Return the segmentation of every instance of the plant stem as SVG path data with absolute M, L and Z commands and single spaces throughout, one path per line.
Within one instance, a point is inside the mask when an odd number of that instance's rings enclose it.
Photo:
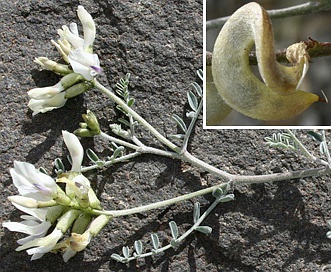
M 140 154 L 153 154 L 161 156 L 168 157 L 175 159 L 182 159 L 182 155 L 175 152 L 163 150 L 156 148 L 150 147 L 143 145 L 137 138 L 136 141 L 139 142 L 139 145 L 132 144 L 126 141 L 124 141 L 115 137 L 109 136 L 108 134 L 101 132 L 99 136 L 108 140 L 119 144 L 123 146 L 125 146 L 134 150 Z
M 303 155 L 314 162 L 319 163 L 326 166 L 329 166 L 328 162 L 325 161 L 311 154 L 301 142 L 290 129 L 286 129 L 286 130 L 291 136 L 293 140 L 299 147 L 303 153 Z
M 108 140 L 130 148 L 141 154 L 152 154 L 181 160 L 189 163 L 201 169 L 210 173 L 215 176 L 222 178 L 226 180 L 230 180 L 231 175 L 226 172 L 206 163 L 203 161 L 195 157 L 187 151 L 183 151 L 179 154 L 175 152 L 162 150 L 157 148 L 149 147 L 144 145 L 138 146 L 108 135 L 105 133 L 101 132 L 100 136 Z
M 92 170 L 101 168 L 109 166 L 113 164 L 127 161 L 131 159 L 140 155 L 142 154 L 139 152 L 134 152 L 129 154 L 118 158 L 110 160 L 111 161 L 106 161 L 105 164 L 101 167 L 99 165 L 95 164 L 90 166 L 84 167 L 81 168 L 81 172 L 85 172 L 90 171 Z
M 217 201 L 216 199 L 200 217 L 194 224 L 194 225 L 179 237 L 176 239 L 176 243 L 180 243 L 181 242 L 195 230 L 205 219 L 219 203 L 218 199 Z M 156 254 L 153 252 L 148 252 L 137 256 L 131 257 L 126 260 L 128 262 L 138 258 L 143 258 L 154 255 Z M 157 253 L 163 252 L 173 247 L 171 244 L 169 244 L 167 245 L 157 249 Z
M 205 162 L 197 158 L 191 154 L 187 151 L 185 151 L 182 155 L 182 160 L 200 168 L 200 170 L 202 170 L 210 173 L 214 176 L 224 179 L 226 181 L 230 181 L 234 175 L 232 175 Z
M 143 118 L 137 113 L 133 110 L 120 98 L 101 84 L 95 79 L 92 82 L 94 86 L 120 106 L 142 125 L 152 133 L 157 139 L 168 147 L 172 150 L 180 154 L 181 150 L 181 149 L 161 134 Z
M 138 146 L 116 138 L 108 135 L 104 133 L 100 133 L 101 137 L 107 138 L 108 140 L 113 141 L 122 145 L 133 149 L 140 153 L 146 153 L 159 155 L 184 160 L 182 161 L 188 162 L 216 176 L 229 180 L 231 175 L 226 172 L 214 167 L 195 157 L 185 150 L 183 150 L 174 144 L 162 135 L 144 119 L 137 113 L 133 110 L 121 99 L 112 92 L 99 83 L 96 79 L 93 82 L 94 86 L 120 106 L 139 122 L 147 129 L 158 139 L 167 146 L 175 152 L 164 151 L 159 149 L 143 146 Z M 193 126 L 196 119 L 191 122 L 190 127 L 190 132 L 193 128 Z M 201 101 L 198 108 L 198 111 L 201 111 L 202 105 Z M 110 161 L 109 164 L 113 164 Z
M 103 211 L 95 210 L 96 215 L 97 214 L 105 214 L 114 217 L 118 217 L 128 215 L 145 212 L 151 210 L 160 208 L 164 207 L 180 202 L 191 199 L 198 196 L 203 195 L 210 193 L 215 189 L 225 184 L 223 183 L 204 189 L 191 193 L 180 196 L 170 199 L 142 206 L 129 209 L 119 210 L 115 210 Z
M 115 137 L 109 135 L 101 131 L 99 137 L 104 138 L 111 142 L 113 142 L 120 145 L 127 147 L 134 150 L 138 150 L 140 148 L 139 146 L 128 142 Z
M 319 42 L 310 38 L 308 40 L 303 42 L 306 44 L 308 53 L 310 58 L 313 58 L 329 56 L 331 55 L 331 42 Z M 275 51 L 276 58 L 278 62 L 283 63 L 289 63 L 289 61 L 286 57 L 286 49 L 288 48 L 284 48 Z M 256 52 L 254 50 L 250 52 L 249 57 L 249 64 L 252 65 L 257 65 L 257 61 Z M 211 66 L 212 64 L 212 53 L 210 52 L 206 52 L 206 66 Z
M 295 135 L 290 129 L 286 129 L 287 132 L 291 135 L 292 139 L 299 147 L 303 153 L 303 155 L 313 161 L 316 161 L 317 158 L 310 153 L 305 147 L 298 139 Z
M 188 142 L 195 123 L 201 111 L 203 103 L 203 102 L 202 98 L 199 103 L 198 109 L 196 111 L 193 118 L 192 119 L 185 135 L 183 142 L 182 148 L 182 152 L 186 151 L 187 149 Z
M 320 168 L 315 168 L 292 171 L 284 173 L 280 173 L 264 175 L 256 176 L 238 176 L 232 175 L 233 177 L 231 181 L 233 185 L 252 184 L 264 183 L 269 182 L 275 182 L 288 180 L 293 179 L 299 179 L 307 177 L 319 176 L 326 175 L 331 173 L 331 168 L 327 167 L 322 167 Z
M 326 175 L 331 173 L 331 168 L 317 168 L 307 169 L 295 171 L 284 173 L 280 173 L 257 176 L 239 176 L 228 174 L 230 178 L 230 183 L 235 186 L 246 184 L 256 184 L 261 183 L 282 181 L 307 177 L 318 176 Z M 128 209 L 120 210 L 114 210 L 104 211 L 94 210 L 95 214 L 105 214 L 113 217 L 117 217 L 122 216 L 145 212 L 151 210 L 160 208 L 175 204 L 192 198 L 210 193 L 215 189 L 225 185 L 226 181 L 218 184 L 198 191 L 180 196 L 170 199 L 146 205 L 138 207 Z
M 328 162 L 328 167 L 330 167 L 331 165 L 331 160 L 330 153 L 328 147 L 327 140 L 326 142 L 325 130 L 322 131 L 323 139 L 323 143 L 322 143 L 324 146 L 324 148 Z
M 182 241 L 196 229 L 205 219 L 219 203 L 218 199 L 217 201 L 216 199 L 208 208 L 200 217 L 194 224 L 193 226 L 177 239 L 176 238 L 176 242 L 180 242 Z
M 272 18 L 281 18 L 300 15 L 309 14 L 321 11 L 326 11 L 331 9 L 331 2 L 330 0 L 326 0 L 322 1 L 320 0 L 316 0 L 314 1 L 310 1 L 306 3 L 286 8 L 280 9 L 269 10 L 267 11 L 271 19 Z M 208 20 L 206 23 L 206 31 L 217 28 L 221 28 L 229 18 L 231 16 L 226 16 L 228 17 L 224 17 L 212 20 Z
M 110 164 L 125 160 L 123 159 L 134 157 L 144 153 L 154 154 L 181 160 L 189 163 L 222 179 L 222 182 L 216 185 L 177 197 L 138 207 L 128 209 L 120 210 L 99 211 L 95 210 L 95 214 L 104 214 L 115 217 L 145 212 L 151 210 L 160 208 L 210 193 L 215 189 L 229 182 L 234 186 L 245 184 L 251 184 L 280 181 L 307 177 L 312 176 L 319 176 L 331 173 L 331 169 L 329 167 L 321 168 L 315 168 L 289 172 L 256 176 L 237 176 L 226 172 L 208 164 L 201 160 L 195 157 L 186 150 L 187 140 L 184 143 L 184 149 L 182 150 L 162 135 L 156 130 L 144 119 L 127 105 L 124 101 L 95 80 L 93 83 L 95 87 L 110 98 L 119 105 L 147 129 L 164 144 L 174 151 L 167 151 L 146 146 L 139 141 L 138 144 L 133 144 L 108 135 L 102 132 L 100 136 L 114 142 L 135 150 L 135 152 L 117 159 L 105 163 L 105 165 Z M 191 132 L 195 121 L 195 120 L 192 120 L 190 127 Z M 198 111 L 201 110 L 202 103 L 200 103 Z M 289 132 L 293 137 L 293 134 L 290 130 Z M 83 169 L 87 171 L 87 167 Z M 303 146 L 303 152 L 305 149 Z

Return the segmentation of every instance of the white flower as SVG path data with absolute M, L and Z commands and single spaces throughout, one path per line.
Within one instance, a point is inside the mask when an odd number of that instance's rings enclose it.
M 96 209 L 101 209 L 100 201 L 98 199 L 90 185 L 89 181 L 81 172 L 81 166 L 83 158 L 84 152 L 83 148 L 77 136 L 73 134 L 66 131 L 62 131 L 64 141 L 69 151 L 72 161 L 72 167 L 70 172 L 67 176 L 57 179 L 57 183 L 66 183 L 66 195 L 72 199 L 75 198 L 80 206 L 84 208 L 90 207 Z
M 62 257 L 65 262 L 68 262 L 69 259 L 76 255 L 76 253 L 85 249 L 90 242 L 92 238 L 96 236 L 101 230 L 109 221 L 109 216 L 103 215 L 99 215 L 98 217 L 93 220 L 88 228 L 83 234 L 71 233 L 71 237 L 62 242 L 57 244 L 54 249 L 57 250 L 61 249 L 64 252 Z
M 78 6 L 77 13 L 83 27 L 84 39 L 79 36 L 77 25 L 76 23 L 71 23 L 68 29 L 66 25 L 62 26 L 62 30 L 58 30 L 58 34 L 60 35 L 62 41 L 66 41 L 70 43 L 71 49 L 83 48 L 87 52 L 92 53 L 92 46 L 95 39 L 96 29 L 94 21 L 91 15 L 85 10 L 83 6 Z M 68 44 L 66 46 L 68 49 Z
M 90 242 L 92 237 L 91 233 L 89 231 L 85 231 L 83 234 L 71 233 L 71 236 L 67 239 L 59 243 L 55 246 L 54 250 L 58 250 L 60 249 L 63 253 L 62 257 L 63 257 L 64 262 L 68 262 L 69 259 L 73 257 L 77 254 L 77 252 L 84 250 Z
M 87 197 L 90 187 L 90 183 L 86 177 L 81 174 L 81 165 L 83 160 L 84 152 L 83 148 L 77 136 L 67 131 L 62 131 L 63 138 L 66 145 L 69 151 L 72 162 L 72 166 L 70 175 L 66 178 L 59 179 L 58 182 L 62 182 L 66 183 L 66 194 L 72 198 L 76 196 L 80 199 L 84 199 L 84 200 L 88 201 Z
M 46 69 L 47 70 L 52 71 L 60 75 L 65 75 L 69 74 L 73 72 L 69 67 L 69 65 L 60 64 L 45 57 L 38 57 L 37 59 L 36 57 L 34 62 L 40 65 L 42 69 Z
M 85 78 L 81 74 L 75 73 L 71 70 L 71 72 L 65 75 L 56 85 L 48 87 L 39 88 L 35 88 L 28 91 L 28 95 L 31 99 L 28 105 L 33 111 L 33 115 L 42 112 L 42 113 L 61 107 L 66 103 L 67 99 L 78 95 L 86 91 L 92 87 L 88 84 L 84 84 Z M 38 63 L 46 63 L 49 61 L 46 57 L 37 59 Z M 65 72 L 65 69 L 61 65 L 59 69 L 53 70 Z
M 49 210 L 49 208 L 31 208 L 15 203 L 16 198 L 26 199 L 28 202 L 45 201 L 49 201 L 57 196 L 57 184 L 51 177 L 39 171 L 32 165 L 28 163 L 15 161 L 14 166 L 10 171 L 13 181 L 20 194 L 20 196 L 9 197 L 9 200 L 12 200 L 12 204 L 18 209 L 28 214 L 20 217 L 24 220 L 21 222 L 4 222 L 3 226 L 7 228 L 11 231 L 15 231 L 28 234 L 28 236 L 17 241 L 20 245 L 24 245 L 43 237 L 44 237 L 52 224 L 46 217 Z M 40 255 L 34 255 L 33 258 L 35 258 Z
M 81 165 L 83 160 L 84 152 L 83 148 L 78 138 L 74 134 L 70 133 L 67 131 L 62 131 L 63 138 L 66 145 L 69 150 L 70 155 L 72 160 L 72 167 L 71 171 L 76 172 L 80 172 L 81 170 Z
M 84 42 L 83 47 L 86 52 L 92 53 L 92 48 L 96 33 L 96 29 L 94 21 L 91 15 L 85 10 L 83 6 L 79 5 L 78 8 L 77 13 L 83 27 L 84 37 Z
M 37 238 L 44 237 L 48 230 L 52 224 L 46 220 L 46 216 L 49 208 L 34 209 L 36 208 L 27 208 L 17 204 L 11 203 L 18 209 L 30 215 L 22 215 L 21 218 L 25 220 L 18 222 L 4 222 L 2 226 L 7 228 L 11 231 L 22 232 L 20 233 L 28 234 L 28 236 L 17 241 L 18 244 L 22 245 Z
M 35 260 L 40 258 L 46 253 L 52 250 L 58 241 L 63 235 L 62 231 L 60 229 L 56 228 L 50 234 L 46 236 L 41 238 L 37 238 L 22 245 L 15 250 L 19 251 L 27 249 L 27 253 L 32 256 L 31 260 Z
M 63 237 L 63 235 L 69 228 L 81 213 L 79 210 L 69 210 L 59 218 L 56 226 L 52 232 L 48 235 L 44 237 L 37 238 L 33 237 L 35 239 L 31 239 L 28 241 L 24 241 L 24 243 L 15 250 L 17 251 L 25 250 L 29 255 L 33 255 L 31 260 L 35 260 L 40 258 L 46 253 L 53 250 L 59 239 Z
M 15 185 L 19 192 L 21 196 L 29 197 L 39 201 L 49 201 L 53 199 L 57 194 L 57 186 L 55 181 L 49 176 L 39 171 L 31 164 L 23 162 L 14 161 L 14 168 L 10 169 L 11 177 L 12 175 L 14 185 Z
M 62 31 L 60 28 L 58 31 L 59 36 L 60 34 L 61 39 L 66 41 L 69 42 L 71 50 L 72 48 L 74 49 L 78 48 L 83 47 L 84 43 L 84 41 L 83 39 L 79 37 L 76 23 L 71 23 L 69 27 L 69 29 L 66 25 L 62 26 Z
M 62 82 L 60 82 L 53 86 L 40 88 L 35 88 L 28 91 L 28 96 L 31 98 L 28 104 L 28 107 L 33 111 L 33 115 L 35 115 L 39 113 L 42 113 L 56 109 L 61 107 L 64 106 L 67 100 L 65 97 L 65 92 L 63 92 L 64 89 L 61 83 Z
M 52 39 L 52 44 L 54 44 L 67 63 L 69 63 L 68 56 L 71 51 L 76 49 L 81 48 L 88 53 L 93 53 L 93 43 L 95 39 L 96 29 L 94 21 L 91 15 L 85 10 L 83 6 L 78 6 L 77 13 L 83 27 L 84 39 L 79 36 L 77 25 L 76 23 L 71 23 L 68 29 L 65 25 L 57 31 L 61 39 L 56 42 Z
M 85 52 L 82 48 L 78 48 L 76 49 L 71 51 L 69 54 L 68 58 L 71 66 L 74 72 L 77 73 L 81 74 L 85 79 L 89 81 L 93 79 L 96 75 L 101 73 L 102 69 L 100 68 L 100 64 L 99 60 L 98 55 Z
M 87 195 L 90 188 L 90 183 L 88 179 L 82 174 L 80 174 L 72 178 L 72 182 L 75 186 L 77 189 L 76 196 L 82 196 Z
M 69 210 L 62 215 L 63 211 L 63 206 L 55 206 L 46 208 L 32 209 L 21 206 L 13 203 L 15 207 L 16 207 L 30 215 L 20 216 L 25 220 L 19 223 L 13 222 L 6 222 L 2 225 L 10 230 L 20 232 L 30 235 L 17 241 L 21 246 L 17 247 L 16 251 L 26 250 L 27 253 L 32 256 L 31 260 L 35 260 L 41 258 L 46 253 L 53 250 L 58 241 L 69 228 L 81 213 L 79 210 Z M 58 218 L 58 223 L 50 235 L 45 236 L 50 227 Z
M 32 89 L 27 92 L 29 97 L 35 99 L 47 99 L 51 98 L 60 93 L 65 89 L 63 87 L 60 81 L 56 85 L 45 87 L 40 88 L 36 88 Z
M 94 21 L 91 15 L 85 10 L 83 6 L 78 6 L 77 13 L 83 27 L 84 39 L 82 39 L 79 35 L 76 23 L 71 23 L 69 27 L 65 26 L 58 30 L 58 35 L 59 33 L 61 39 L 57 43 L 52 40 L 52 42 L 56 47 L 66 62 L 70 64 L 74 72 L 78 73 L 84 76 L 85 79 L 89 81 L 93 79 L 97 74 L 101 73 L 102 69 L 100 68 L 100 64 L 98 56 L 96 54 L 92 54 L 93 50 L 93 43 L 95 39 L 96 29 Z

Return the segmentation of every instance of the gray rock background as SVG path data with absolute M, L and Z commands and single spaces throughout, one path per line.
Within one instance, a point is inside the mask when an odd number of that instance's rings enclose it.
M 131 91 L 136 100 L 135 109 L 165 135 L 178 132 L 170 117 L 174 112 L 184 117 L 187 110 L 186 92 L 191 89 L 190 82 L 197 81 L 196 70 L 202 66 L 202 1 L 64 1 L 0 1 L 1 35 L 0 51 L 1 59 L 0 162 L 0 223 L 7 220 L 18 221 L 21 214 L 8 202 L 7 197 L 16 194 L 9 172 L 14 160 L 27 161 L 38 167 L 42 166 L 53 176 L 53 161 L 57 156 L 66 161 L 67 150 L 62 140 L 61 129 L 73 131 L 81 120 L 81 115 L 88 107 L 97 114 L 103 130 L 109 132 L 108 124 L 116 121 L 120 115 L 115 109 L 114 104 L 96 91 L 92 91 L 68 101 L 64 108 L 33 117 L 27 107 L 28 99 L 26 91 L 37 86 L 48 86 L 57 82 L 59 77 L 41 70 L 33 61 L 35 57 L 44 56 L 54 59 L 59 59 L 56 51 L 50 43 L 50 39 L 57 38 L 56 29 L 77 19 L 76 14 L 77 5 L 82 4 L 94 17 L 98 27 L 98 34 L 95 46 L 105 72 L 98 80 L 111 88 L 127 71 L 131 73 Z M 110 222 L 82 253 L 78 254 L 65 265 L 60 255 L 47 254 L 39 260 L 31 262 L 26 252 L 16 252 L 17 241 L 22 235 L 0 228 L 0 271 L 321 271 L 329 266 L 331 243 L 325 236 L 327 229 L 326 222 L 330 217 L 330 186 L 329 177 L 324 177 L 239 187 L 234 191 L 236 200 L 217 207 L 214 213 L 206 219 L 205 224 L 213 227 L 213 232 L 207 236 L 200 233 L 193 234 L 177 248 L 155 257 L 124 265 L 110 259 L 111 253 L 121 253 L 122 246 L 132 247 L 135 240 L 141 239 L 147 249 L 150 245 L 150 233 L 158 233 L 164 246 L 170 239 L 168 224 L 172 219 L 178 223 L 180 232 L 187 230 L 192 224 L 193 201 L 146 213 L 116 219 Z M 165 158 L 146 155 L 108 169 L 89 172 L 88 177 L 106 209 L 122 209 L 145 204 L 191 192 L 219 182 L 214 178 L 185 163 Z M 199 119 L 188 150 L 205 161 L 234 174 L 258 175 L 307 168 L 313 165 L 289 152 L 270 149 L 265 146 L 263 138 L 272 134 L 270 130 L 230 130 L 210 131 L 202 129 L 202 119 Z M 101 158 L 109 155 L 108 143 L 99 139 L 82 139 L 84 148 L 92 148 Z M 142 141 L 153 146 L 159 146 L 150 134 L 141 129 Z M 194 200 L 200 202 L 203 211 L 213 199 L 208 195 Z M 303 140 L 313 149 L 318 147 L 302 133 Z

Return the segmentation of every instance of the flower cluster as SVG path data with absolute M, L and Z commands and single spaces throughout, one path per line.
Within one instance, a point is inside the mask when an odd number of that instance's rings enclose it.
M 19 195 L 7 197 L 14 206 L 27 214 L 21 216 L 23 222 L 4 222 L 2 225 L 12 231 L 20 232 L 29 235 L 17 241 L 20 246 L 16 249 L 17 251 L 26 250 L 28 254 L 32 256 L 31 260 L 35 260 L 41 258 L 46 252 L 57 252 L 61 249 L 65 263 L 78 252 L 84 249 L 89 243 L 92 237 L 96 236 L 109 220 L 109 216 L 102 214 L 102 209 L 100 203 L 91 187 L 89 181 L 81 172 L 81 165 L 83 158 L 83 148 L 75 135 L 66 131 L 62 132 L 65 143 L 69 150 L 72 162 L 72 170 L 62 174 L 55 180 L 49 176 L 39 171 L 32 165 L 28 163 L 15 161 L 14 166 L 10 171 L 14 184 L 19 191 Z M 71 226 L 71 236 L 63 241 L 57 242 L 63 237 Z M 66 183 L 66 189 L 62 190 L 58 183 Z M 47 234 L 52 225 L 56 225 L 51 233 Z
M 79 124 L 80 128 L 76 129 L 74 132 L 74 134 L 79 136 L 82 137 L 91 137 L 95 135 L 99 135 L 101 132 L 99 124 L 97 119 L 93 112 L 89 110 L 88 109 L 86 114 L 82 114 L 82 117 L 84 121 Z
M 33 111 L 33 115 L 46 112 L 61 107 L 66 103 L 67 99 L 78 95 L 88 90 L 92 87 L 89 82 L 93 80 L 96 75 L 100 74 L 102 70 L 100 64 L 98 56 L 93 53 L 93 43 L 95 38 L 96 30 L 95 24 L 91 15 L 85 10 L 83 6 L 78 6 L 77 14 L 83 27 L 84 38 L 79 37 L 77 23 L 71 23 L 69 27 L 65 26 L 58 30 L 60 38 L 57 42 L 51 41 L 55 46 L 67 64 L 59 64 L 45 57 L 36 58 L 35 62 L 39 64 L 44 69 L 50 70 L 65 77 L 57 84 L 51 87 L 37 88 L 33 89 L 28 92 L 30 99 L 28 106 Z M 80 77 L 74 76 L 69 76 L 76 73 Z M 64 85 L 63 81 L 67 82 Z

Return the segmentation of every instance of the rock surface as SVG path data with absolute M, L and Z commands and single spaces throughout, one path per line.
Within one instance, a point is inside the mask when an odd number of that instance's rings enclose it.
M 27 161 L 38 167 L 43 166 L 51 175 L 55 158 L 60 157 L 65 161 L 68 153 L 61 136 L 61 130 L 73 131 L 81 120 L 81 115 L 88 108 L 95 112 L 104 131 L 109 132 L 108 124 L 115 122 L 120 115 L 115 109 L 114 104 L 96 91 L 92 91 L 70 100 L 59 110 L 34 116 L 27 107 L 28 99 L 26 91 L 37 86 L 50 86 L 59 80 L 54 74 L 40 70 L 33 61 L 35 57 L 44 56 L 57 60 L 59 56 L 50 43 L 50 39 L 57 39 L 56 29 L 77 19 L 75 12 L 78 4 L 82 4 L 94 17 L 98 27 L 95 51 L 100 57 L 104 73 L 99 79 L 105 85 L 113 88 L 117 81 L 127 73 L 131 73 L 131 94 L 136 98 L 135 109 L 164 135 L 176 133 L 177 129 L 170 116 L 174 113 L 184 117 L 188 107 L 186 92 L 191 89 L 190 82 L 198 81 L 196 70 L 202 67 L 202 1 L 85 1 L 74 2 L 66 0 L 36 1 L 1 1 L 0 32 L 1 71 L 0 168 L 0 223 L 9 220 L 18 221 L 21 214 L 7 200 L 8 196 L 16 194 L 9 172 L 14 160 Z M 217 207 L 203 224 L 213 226 L 213 232 L 207 236 L 201 233 L 195 233 L 187 238 L 176 250 L 169 250 L 165 254 L 130 263 L 128 267 L 110 259 L 112 253 L 121 253 L 122 246 L 132 247 L 135 240 L 141 240 L 147 249 L 150 245 L 150 233 L 158 233 L 164 246 L 170 238 L 168 222 L 175 219 L 181 233 L 191 227 L 193 202 L 187 202 L 151 212 L 115 219 L 108 224 L 86 249 L 65 264 L 60 254 L 47 254 L 39 260 L 31 262 L 26 252 L 15 252 L 17 239 L 24 237 L 1 227 L 0 271 L 316 271 L 326 267 L 330 261 L 331 243 L 325 236 L 327 230 L 326 221 L 330 216 L 330 183 L 327 177 L 237 187 L 234 193 L 236 200 Z M 108 169 L 90 172 L 88 176 L 106 209 L 121 209 L 154 202 L 197 190 L 208 185 L 217 184 L 218 180 L 185 163 L 156 156 L 144 155 L 124 164 L 116 165 Z M 258 175 L 312 167 L 307 161 L 289 152 L 270 149 L 264 145 L 263 138 L 271 135 L 273 131 L 263 130 L 238 130 L 202 131 L 202 119 L 198 119 L 188 151 L 207 162 L 233 174 Z M 84 148 L 92 148 L 101 157 L 110 156 L 108 144 L 98 139 L 82 139 Z M 155 146 L 160 146 L 151 134 L 139 129 L 143 142 Z M 211 195 L 196 199 L 204 210 L 212 200 Z M 310 140 L 303 138 L 313 148 L 318 148 Z

